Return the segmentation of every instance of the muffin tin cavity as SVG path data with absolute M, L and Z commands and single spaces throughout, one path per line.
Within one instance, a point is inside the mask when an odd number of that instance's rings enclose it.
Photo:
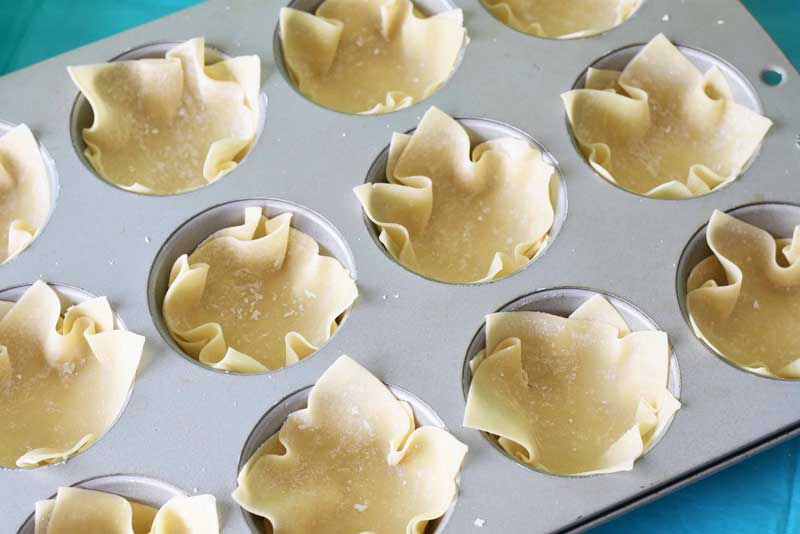
M 703 339 L 697 336 L 688 312 L 687 299 L 687 282 L 694 267 L 713 254 L 707 243 L 707 233 L 708 223 L 706 223 L 689 239 L 678 262 L 676 272 L 676 289 L 678 304 L 688 327 L 703 345 L 713 354 L 726 363 L 736 368 L 759 376 L 776 379 L 780 378 L 759 373 L 752 369 L 738 366 L 730 360 L 722 356 Z M 800 205 L 775 202 L 767 202 L 743 205 L 727 211 L 728 215 L 766 231 L 777 239 L 791 239 L 796 228 L 800 223 Z
M 58 447 L 49 450 L 57 450 L 60 454 L 39 454 L 43 457 L 38 465 L 28 465 L 24 467 L 12 467 L 0 466 L 0 470 L 7 469 L 41 469 L 49 466 L 63 463 L 89 450 L 104 438 L 115 426 L 125 411 L 135 384 L 135 376 L 129 388 L 124 393 L 124 399 L 120 400 L 119 408 L 113 419 L 101 432 L 87 433 L 87 437 L 91 434 L 92 438 L 86 445 L 86 436 L 76 442 L 70 441 L 76 447 L 81 446 L 75 451 L 69 453 L 65 447 Z M 49 288 L 53 290 L 61 303 L 61 318 L 70 307 L 98 298 L 92 293 L 72 286 L 57 284 L 46 284 Z M 27 284 L 0 290 L 0 301 L 17 302 L 28 290 L 32 288 L 33 284 Z M 127 332 L 127 328 L 118 314 L 114 311 L 112 307 L 114 326 L 114 332 L 121 331 Z M 87 399 L 87 402 L 98 401 L 98 399 Z M 38 449 L 44 451 L 49 449 Z M 60 456 L 65 453 L 65 457 Z
M 712 69 L 718 69 L 729 87 L 730 97 L 733 101 L 759 115 L 764 116 L 764 109 L 760 98 L 748 79 L 735 67 L 720 57 L 699 48 L 673 43 L 675 48 L 696 67 L 703 76 L 703 89 L 710 101 L 717 101 L 726 97 L 718 92 L 718 81 L 705 75 Z M 667 58 L 663 35 L 659 35 L 649 42 L 626 46 L 613 51 L 599 58 L 589 65 L 579 76 L 570 89 L 575 90 L 585 89 L 590 69 L 621 72 L 641 52 L 647 47 L 653 57 L 658 53 Z M 648 193 L 635 191 L 617 184 L 606 176 L 602 176 L 607 182 L 624 191 L 650 198 L 685 198 L 689 191 L 675 191 L 667 187 L 669 184 L 665 182 Z M 763 140 L 756 147 L 737 175 L 718 185 L 709 185 L 712 193 L 732 184 L 745 173 L 759 154 Z M 717 179 L 728 178 L 715 173 L 721 169 L 710 169 L 701 164 L 698 169 L 694 170 L 699 165 L 693 165 L 691 173 L 695 181 L 702 179 L 710 183 Z M 613 158 L 613 154 L 609 155 L 609 147 L 599 140 L 592 140 L 593 160 L 603 160 Z M 601 174 L 589 162 L 584 155 L 569 118 L 565 115 L 565 122 L 574 146 L 581 157 L 597 175 Z M 593 78 L 595 88 L 613 83 L 609 73 L 600 72 Z M 699 107 L 700 99 L 697 104 L 685 103 L 693 106 L 693 115 L 711 112 L 712 108 L 707 103 Z M 692 185 L 691 197 L 709 194 L 708 190 L 703 194 Z M 577 106 L 574 100 L 570 100 L 570 106 Z M 639 63 L 640 70 L 646 67 Z M 637 142 L 645 141 L 636 137 Z M 755 124 L 751 129 L 755 130 Z
M 308 399 L 312 386 L 308 386 L 293 393 L 278 402 L 263 415 L 247 437 L 240 455 L 237 468 L 236 476 L 262 444 L 279 431 L 290 414 L 306 408 L 308 403 Z M 417 426 L 433 426 L 447 430 L 444 423 L 432 408 L 413 394 L 399 387 L 390 384 L 386 386 L 398 400 L 406 402 L 412 407 Z M 240 507 L 246 523 L 252 532 L 258 534 L 272 534 L 272 529 L 266 527 L 264 519 Z M 425 534 L 440 534 L 444 532 L 446 524 L 454 509 L 457 497 L 456 497 L 447 512 L 441 518 L 430 522 L 425 530 Z
M 598 295 L 602 296 L 616 309 L 633 332 L 646 331 L 661 331 L 657 324 L 634 305 L 614 295 L 600 291 L 576 287 L 562 287 L 541 290 L 511 301 L 496 311 L 499 312 L 537 311 L 563 317 L 567 317 L 591 298 Z M 467 398 L 472 380 L 470 362 L 486 349 L 486 327 L 485 322 L 475 335 L 468 347 L 462 369 L 462 387 L 465 399 Z M 679 368 L 676 354 L 671 349 L 670 356 L 667 389 L 676 399 L 680 399 L 681 381 Z M 547 474 L 552 474 L 526 464 L 508 454 L 497 442 L 497 438 L 485 432 L 481 432 L 485 439 L 498 451 L 515 462 L 527 468 Z M 652 438 L 640 457 L 644 457 L 660 440 L 666 433 L 672 421 L 670 420 Z
M 87 147 L 83 137 L 83 130 L 92 127 L 95 120 L 94 112 L 91 104 L 84 94 L 79 91 L 73 103 L 69 121 L 69 128 L 72 145 L 78 158 L 89 171 L 104 182 L 127 191 L 149 194 L 178 194 L 196 189 L 197 187 L 192 187 L 174 193 L 154 192 L 143 189 L 137 184 L 133 184 L 140 187 L 129 187 L 123 186 L 103 177 L 95 168 L 86 156 L 85 151 Z M 176 41 L 165 41 L 141 45 L 126 51 L 112 58 L 107 62 L 130 61 L 144 59 L 163 59 L 169 51 L 183 43 Z M 258 95 L 258 115 L 255 136 L 246 153 L 237 162 L 237 170 L 244 162 L 257 144 L 264 126 L 267 107 L 267 95 L 261 88 Z M 210 66 L 233 57 L 222 50 L 206 45 L 205 50 L 205 67 Z M 205 187 L 216 180 L 212 180 L 206 184 L 198 187 Z M 220 178 L 228 175 L 224 173 Z
M 114 494 L 129 500 L 158 509 L 173 497 L 184 497 L 189 496 L 187 492 L 175 486 L 157 479 L 131 474 L 116 474 L 112 475 L 104 475 L 91 478 L 75 483 L 72 487 L 104 492 Z M 16 534 L 35 534 L 35 513 L 32 513 L 20 527 Z M 47 499 L 52 499 L 56 497 L 55 493 Z
M 346 269 L 353 280 L 358 279 L 353 254 L 342 236 L 331 223 L 318 214 L 300 205 L 277 199 L 249 199 L 229 202 L 208 209 L 194 216 L 180 226 L 166 241 L 157 254 L 150 271 L 148 283 L 148 303 L 152 319 L 163 338 L 174 351 L 206 369 L 237 374 L 241 374 L 234 371 L 224 371 L 207 366 L 187 354 L 180 347 L 171 334 L 163 314 L 163 305 L 170 279 L 170 273 L 179 257 L 185 254 L 190 254 L 211 235 L 221 229 L 240 225 L 244 222 L 245 208 L 255 207 L 263 208 L 263 212 L 269 219 L 284 214 L 291 214 L 291 228 L 300 231 L 318 242 L 320 255 L 333 257 Z M 343 327 L 348 312 L 346 311 L 338 318 L 336 332 Z
M 543 161 L 553 167 L 553 173 L 550 183 L 550 200 L 554 214 L 552 225 L 544 243 L 529 262 L 504 277 L 512 276 L 528 268 L 540 257 L 544 255 L 557 238 L 567 216 L 568 205 L 566 184 L 556 160 L 548 150 L 535 139 L 526 133 L 502 122 L 480 118 L 455 118 L 456 122 L 467 132 L 472 150 L 482 143 L 503 138 L 510 138 L 523 141 L 540 152 Z M 416 272 L 399 262 L 386 248 L 380 239 L 381 228 L 364 213 L 363 219 L 368 231 L 374 242 L 384 255 L 408 271 L 427 280 L 442 283 L 465 283 L 463 282 L 448 282 L 435 279 Z M 374 184 L 387 183 L 386 171 L 390 152 L 390 146 L 386 146 L 373 163 L 367 173 L 365 184 Z M 469 284 L 491 282 L 499 278 L 478 282 L 469 282 Z M 414 128 L 404 133 L 411 135 L 417 130 Z M 428 113 L 434 111 L 433 107 Z
M 292 0 L 282 11 L 274 32 L 273 43 L 275 63 L 288 85 L 299 94 L 313 103 L 335 112 L 355 114 L 386 114 L 415 105 L 436 93 L 451 79 L 462 61 L 469 39 L 460 8 L 448 0 L 411 0 L 414 13 L 406 13 L 406 0 L 392 0 L 388 2 L 352 2 L 346 9 L 380 7 L 381 29 L 359 24 L 367 19 L 361 13 L 333 16 L 330 12 L 345 8 L 325 6 L 329 12 L 324 16 L 315 16 L 324 0 Z M 295 29 L 295 39 L 282 35 L 282 24 Z M 447 20 L 438 20 L 438 26 L 429 25 L 430 18 L 446 13 Z M 417 43 L 427 43 L 428 49 L 408 50 Z M 409 29 L 414 37 L 401 39 L 399 33 Z M 382 65 L 380 59 L 391 53 L 393 60 Z M 286 50 L 283 38 L 289 39 L 292 52 Z M 403 68 L 404 76 L 398 78 L 394 68 Z M 350 67 L 350 60 L 357 62 Z
M 34 228 L 35 232 L 32 241 L 26 245 L 23 249 L 10 257 L 2 261 L 6 251 L 0 252 L 0 266 L 12 260 L 29 249 L 42 233 L 47 225 L 56 205 L 59 191 L 59 178 L 55 162 L 46 148 L 36 136 L 36 132 L 32 132 L 38 146 L 38 151 L 45 169 L 47 176 L 48 195 L 47 200 L 48 204 L 47 213 L 39 225 Z M 4 136 L 19 126 L 20 126 L 0 120 L 0 137 Z M 0 198 L 2 195 L 2 185 L 0 176 Z M 4 165 L 0 159 L 0 168 Z M 8 228 L 3 228 L 2 231 L 7 232 Z

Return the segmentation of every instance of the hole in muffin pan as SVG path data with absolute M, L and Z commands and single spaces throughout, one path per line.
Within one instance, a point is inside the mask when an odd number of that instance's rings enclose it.
M 290 413 L 307 408 L 309 394 L 313 386 L 308 386 L 289 395 L 278 402 L 264 414 L 247 437 L 239 458 L 236 476 L 261 445 L 280 430 Z M 397 399 L 408 403 L 413 409 L 417 427 L 426 426 L 433 426 L 447 430 L 442 420 L 430 406 L 413 394 L 402 388 L 387 384 L 390 391 Z M 272 534 L 272 529 L 267 529 L 264 518 L 251 513 L 240 507 L 245 521 L 252 533 L 261 534 Z M 446 524 L 453 512 L 457 498 L 457 494 L 450 506 L 443 516 L 429 523 L 425 530 L 425 534 L 440 534 L 444 532 Z
M 55 162 L 49 152 L 43 144 L 36 139 L 43 162 L 48 175 L 50 193 L 48 214 L 44 222 L 37 232 L 32 242 L 27 247 L 14 257 L 9 259 L 4 263 L 0 261 L 0 270 L 5 265 L 13 261 L 20 256 L 24 254 L 35 245 L 39 237 L 45 230 L 49 223 L 56 206 L 57 201 L 60 190 L 60 182 Z M 4 135 L 18 125 L 0 120 L 0 136 Z M 31 128 L 35 138 L 37 133 Z
M 273 36 L 273 45 L 275 65 L 288 85 L 299 95 L 309 102 L 325 110 L 346 115 L 359 115 L 361 114 L 341 111 L 322 105 L 314 101 L 300 91 L 293 79 L 285 63 L 280 35 L 280 21 L 277 21 Z M 418 11 L 426 16 L 432 16 L 458 8 L 449 0 L 412 0 Z M 468 32 L 448 77 L 434 93 L 423 99 L 413 103 L 410 107 L 418 105 L 443 89 L 451 81 L 461 64 L 469 41 Z M 287 7 L 314 14 L 324 0 L 293 0 L 288 3 Z M 398 109 L 387 113 L 379 114 L 378 116 L 392 114 L 402 110 Z
M 72 487 L 105 492 L 117 495 L 138 503 L 156 508 L 160 508 L 170 499 L 177 496 L 182 497 L 188 496 L 187 492 L 171 484 L 153 478 L 132 474 L 117 474 L 113 475 L 102 475 L 84 480 L 71 485 Z M 35 512 L 33 512 L 19 528 L 16 534 L 35 534 Z M 56 496 L 56 492 L 47 498 L 53 500 Z
M 795 379 L 766 376 L 740 366 L 723 357 L 707 343 L 696 335 L 689 316 L 686 298 L 688 278 L 692 270 L 699 262 L 713 254 L 707 243 L 706 236 L 707 222 L 697 230 L 687 243 L 680 257 L 676 270 L 676 290 L 679 307 L 688 327 L 694 336 L 715 356 L 725 363 L 741 371 L 747 372 L 759 377 L 783 381 L 798 381 Z M 729 215 L 767 231 L 775 238 L 791 238 L 795 227 L 800 224 L 800 205 L 778 202 L 764 202 L 742 205 L 725 212 Z
M 432 282 L 453 285 L 478 285 L 494 283 L 517 274 L 527 269 L 546 253 L 555 241 L 567 216 L 568 205 L 566 184 L 556 159 L 546 148 L 530 135 L 512 126 L 495 120 L 478 118 L 454 118 L 465 129 L 470 139 L 471 149 L 484 142 L 504 137 L 509 137 L 525 141 L 541 152 L 544 161 L 554 167 L 554 176 L 550 184 L 550 196 L 554 211 L 554 218 L 547 243 L 525 266 L 502 278 L 482 282 L 462 283 L 448 282 L 434 279 L 415 272 L 397 261 L 379 240 L 380 228 L 371 221 L 362 208 L 362 218 L 373 241 L 386 257 L 410 273 Z M 376 158 L 369 169 L 364 183 L 386 183 L 386 168 L 390 146 L 388 144 Z M 404 133 L 412 135 L 416 128 L 412 128 Z
M 106 184 L 124 191 L 132 192 L 103 178 L 95 169 L 85 155 L 86 146 L 82 134 L 83 130 L 91 127 L 94 121 L 94 115 L 93 110 L 88 100 L 79 90 L 71 109 L 69 129 L 72 145 L 78 158 L 89 172 Z M 163 59 L 169 50 L 182 43 L 178 41 L 163 41 L 143 45 L 131 49 L 111 58 L 108 62 L 137 60 L 138 59 Z M 217 180 L 199 188 L 172 194 L 174 195 L 189 193 L 209 186 L 233 174 L 243 164 L 255 148 L 263 131 L 268 103 L 268 99 L 263 87 L 259 95 L 259 115 L 255 138 L 251 147 L 234 170 Z M 233 57 L 219 49 L 206 45 L 205 50 L 205 57 L 206 65 L 211 65 Z M 142 193 L 136 193 L 146 196 L 152 196 Z M 173 196 L 171 195 L 155 195 L 159 196 Z
M 61 302 L 61 310 L 62 316 L 70 306 L 78 304 L 97 297 L 96 295 L 82 289 L 72 286 L 47 282 L 48 286 L 56 292 Z M 39 470 L 52 466 L 62 464 L 73 458 L 83 454 L 90 450 L 106 436 L 114 427 L 122 416 L 129 402 L 135 383 L 135 379 L 130 387 L 125 400 L 119 412 L 103 434 L 99 436 L 90 444 L 82 450 L 63 460 L 31 468 L 13 467 L 0 466 L 0 470 L 16 470 L 20 471 Z M 24 284 L 0 290 L 0 300 L 16 302 L 33 284 Z M 120 330 L 128 330 L 121 318 L 112 307 L 116 328 Z
M 202 363 L 184 352 L 171 335 L 162 313 L 163 300 L 168 288 L 170 272 L 176 260 L 183 254 L 190 254 L 213 233 L 221 229 L 242 224 L 246 207 L 264 207 L 267 216 L 271 218 L 283 213 L 292 213 L 291 227 L 308 235 L 319 244 L 321 255 L 334 257 L 348 270 L 353 280 L 358 280 L 354 256 L 345 239 L 332 223 L 319 214 L 303 206 L 288 201 L 268 198 L 237 200 L 213 206 L 193 216 L 179 226 L 167 239 L 161 247 L 152 264 L 148 278 L 147 293 L 149 311 L 156 328 L 166 343 L 177 353 L 202 368 L 216 372 L 235 375 L 254 376 L 266 373 L 244 373 L 216 369 Z M 349 314 L 350 308 L 338 318 L 338 326 L 331 337 L 335 336 L 344 325 Z M 299 365 L 315 354 L 311 354 L 294 365 Z M 279 372 L 285 367 L 266 372 Z
M 507 24 L 495 16 L 484 2 L 483 0 L 478 0 L 481 6 L 490 16 L 494 20 L 505 28 L 523 35 L 534 38 L 555 41 L 579 41 L 585 39 L 595 38 L 607 34 L 624 25 L 636 17 L 647 0 L 642 0 L 630 16 L 617 25 L 599 32 L 574 38 L 552 37 L 531 34 L 513 27 Z
M 782 68 L 775 66 L 771 66 L 761 70 L 760 77 L 761 81 L 768 86 L 774 87 L 782 84 L 785 80 L 785 72 Z
M 563 317 L 567 317 L 591 297 L 598 295 L 605 297 L 617 310 L 633 332 L 642 331 L 661 331 L 657 324 L 640 309 L 628 301 L 609 293 L 593 289 L 577 287 L 561 287 L 539 290 L 511 301 L 499 308 L 496 312 L 537 311 Z M 465 401 L 468 395 L 472 379 L 470 363 L 486 346 L 485 321 L 473 338 L 468 348 L 462 368 L 462 386 Z M 667 388 L 676 399 L 680 400 L 681 385 L 680 368 L 674 351 L 670 346 L 670 358 Z M 480 431 L 484 438 L 505 457 L 526 468 L 547 475 L 572 478 L 587 475 L 567 475 L 548 472 L 531 466 L 511 456 L 500 446 L 495 437 L 488 433 Z M 675 417 L 674 415 L 651 441 L 640 457 L 639 461 L 656 446 L 667 432 Z
M 764 115 L 764 109 L 760 98 L 751 83 L 737 68 L 720 57 L 701 49 L 676 43 L 672 44 L 703 73 L 715 66 L 720 70 L 729 84 L 734 101 L 754 111 L 760 115 Z M 585 88 L 587 73 L 590 68 L 604 69 L 622 71 L 639 52 L 645 47 L 648 43 L 638 43 L 620 48 L 600 57 L 583 70 L 571 87 L 572 90 Z M 565 124 L 573 146 L 580 157 L 593 173 L 604 182 L 626 193 L 645 198 L 664 201 L 630 191 L 608 181 L 594 170 L 583 155 L 574 134 L 568 118 L 565 111 Z M 737 177 L 729 183 L 720 186 L 707 193 L 681 200 L 689 200 L 706 196 L 726 188 L 743 176 L 758 157 L 764 140 L 762 142 L 742 168 Z

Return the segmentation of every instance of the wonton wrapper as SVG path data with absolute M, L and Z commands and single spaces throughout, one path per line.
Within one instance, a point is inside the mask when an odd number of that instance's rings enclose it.
M 657 35 L 621 72 L 596 69 L 589 69 L 585 88 L 567 92 L 562 95 L 573 133 L 584 155 L 595 170 L 609 181 L 628 191 L 662 199 L 686 198 L 704 194 L 735 179 L 756 150 L 772 124 L 770 120 L 735 102 L 728 84 L 720 70 L 715 67 L 703 75 L 664 35 Z
M 320 255 L 317 241 L 290 226 L 292 214 L 286 213 L 267 220 L 260 207 L 245 208 L 245 224 L 218 231 L 201 244 L 190 256 L 182 255 L 173 266 L 163 306 L 163 315 L 170 331 L 176 341 L 188 354 L 217 369 L 249 373 L 262 372 L 290 365 L 310 355 L 328 340 L 338 326 L 337 318 L 349 308 L 357 296 L 357 289 L 347 270 L 335 258 Z
M 172 48 L 163 59 L 139 59 L 67 68 L 70 76 L 91 104 L 94 114 L 94 124 L 82 132 L 86 145 L 85 155 L 100 176 L 121 188 L 142 193 L 162 195 L 179 193 L 204 186 L 232 171 L 247 153 L 255 140 L 259 114 L 260 61 L 258 56 L 240 56 L 205 65 L 205 39 L 195 38 Z
M 707 242 L 714 254 L 699 263 L 692 269 L 687 284 L 687 305 L 692 325 L 697 335 L 706 342 L 719 354 L 736 365 L 761 375 L 785 378 L 800 378 L 800 259 L 800 225 L 795 227 L 793 239 L 775 239 L 768 232 L 719 211 L 715 211 L 707 228 Z
M 182 534 L 220 534 L 215 498 L 210 495 L 200 495 L 188 497 L 177 496 L 170 499 L 158 510 L 149 506 L 110 493 L 73 487 L 60 487 L 56 498 L 37 502 L 35 510 L 35 534 Z
M 392 256 L 409 269 L 429 278 L 449 282 L 478 282 L 501 278 L 525 266 L 545 245 L 555 218 L 549 189 L 555 169 L 544 161 L 540 152 L 524 141 L 511 138 L 494 139 L 475 146 L 470 156 L 470 141 L 467 133 L 460 124 L 436 108 L 430 108 L 412 135 L 394 133 L 392 138 L 386 171 L 387 183 L 363 184 L 354 190 L 370 219 L 381 228 L 380 239 Z
M 565 39 L 573 39 L 598 34 L 613 28 L 625 21 L 638 9 L 641 0 L 482 0 L 487 9 L 503 23 L 519 31 L 541 37 Z
M 352 359 L 342 355 L 320 378 L 310 392 L 307 408 L 290 414 L 278 434 L 267 440 L 252 456 L 240 472 L 234 498 L 248 512 L 267 518 L 276 534 L 422 533 L 428 521 L 442 517 L 457 494 L 456 478 L 467 448 L 445 430 L 431 426 L 416 428 L 412 408 L 405 402 L 397 400 L 386 386 Z
M 105 297 L 91 299 L 70 307 L 62 317 L 59 295 L 42 281 L 36 281 L 16 303 L 0 302 L 0 466 L 34 467 L 64 460 L 84 449 L 106 432 L 124 406 L 140 361 L 144 338 L 131 332 L 115 329 L 113 312 Z
M 538 469 L 558 474 L 583 475 L 629 470 L 681 405 L 667 389 L 670 351 L 666 333 L 656 331 L 631 332 L 617 310 L 604 298 L 598 295 L 588 300 L 568 318 L 537 312 L 522 311 L 490 314 L 486 321 L 486 350 L 471 362 L 473 377 L 468 396 L 463 426 L 481 430 L 499 437 L 499 444 L 512 456 Z
M 18 125 L 0 137 L 0 264 L 16 256 L 30 244 L 45 223 L 49 212 L 51 195 L 49 177 L 38 145 L 30 129 L 25 125 Z
M 282 8 L 280 15 L 280 33 L 284 59 L 292 80 L 301 92 L 313 101 L 337 111 L 370 114 L 385 113 L 404 108 L 431 95 L 449 78 L 465 40 L 462 10 L 456 9 L 430 17 L 422 17 L 410 0 L 325 0 L 313 14 L 290 8 Z

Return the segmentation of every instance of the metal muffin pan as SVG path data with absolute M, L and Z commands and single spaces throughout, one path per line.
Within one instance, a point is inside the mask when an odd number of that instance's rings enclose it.
M 258 421 L 290 394 L 311 385 L 342 352 L 353 357 L 386 383 L 402 388 L 432 407 L 450 431 L 470 447 L 461 473 L 460 493 L 445 527 L 446 533 L 579 531 L 800 432 L 800 383 L 759 378 L 724 363 L 699 341 L 685 322 L 676 293 L 677 264 L 686 245 L 716 207 L 723 210 L 762 201 L 800 202 L 800 155 L 795 138 L 800 131 L 800 76 L 741 4 L 724 0 L 679 3 L 669 0 L 648 0 L 628 22 L 602 35 L 571 41 L 540 39 L 511 30 L 493 17 L 477 0 L 459 0 L 471 41 L 450 81 L 430 98 L 408 109 L 381 116 L 348 115 L 321 108 L 301 96 L 278 71 L 271 32 L 277 25 L 280 2 L 214 0 L 0 78 L 0 120 L 28 124 L 55 160 L 61 187 L 50 222 L 28 251 L 0 268 L 0 290 L 41 279 L 106 295 L 130 329 L 147 337 L 143 366 L 120 422 L 90 449 L 62 464 L 41 470 L 0 470 L 0 487 L 8 488 L 0 504 L 3 530 L 14 532 L 32 512 L 35 501 L 52 495 L 57 487 L 100 475 L 131 473 L 217 496 L 224 532 L 244 533 L 251 530 L 231 496 L 243 447 Z M 498 451 L 477 431 L 460 426 L 465 406 L 462 377 L 465 356 L 487 313 L 538 290 L 568 286 L 592 288 L 631 303 L 668 334 L 680 368 L 682 407 L 659 443 L 628 472 L 590 477 L 556 477 L 520 467 Z M 358 267 L 359 297 L 338 332 L 321 350 L 300 364 L 262 375 L 244 376 L 215 372 L 189 362 L 162 339 L 148 303 L 148 278 L 159 250 L 176 228 L 207 208 L 234 200 L 266 198 L 292 202 L 321 214 L 343 237 Z M 569 213 L 547 251 L 521 272 L 492 283 L 469 286 L 438 283 L 416 276 L 390 259 L 372 238 L 352 189 L 360 184 L 393 133 L 412 130 L 430 104 L 456 117 L 476 117 L 505 123 L 535 138 L 556 160 L 569 196 Z M 583 70 L 610 52 L 646 42 L 661 31 L 675 42 L 720 56 L 749 80 L 774 125 L 748 172 L 730 186 L 702 197 L 683 201 L 663 201 L 627 194 L 595 174 L 572 144 L 559 94 L 570 89 Z M 263 132 L 240 168 L 205 188 L 167 198 L 125 192 L 93 177 L 71 142 L 70 113 L 77 94 L 65 66 L 101 62 L 148 43 L 176 42 L 204 35 L 209 46 L 229 55 L 258 54 L 263 62 L 263 92 L 270 97 Z M 771 87 L 760 80 L 765 69 L 783 72 L 783 83 Z

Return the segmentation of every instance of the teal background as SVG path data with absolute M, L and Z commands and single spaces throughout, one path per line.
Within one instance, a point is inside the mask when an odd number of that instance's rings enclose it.
M 800 534 L 800 438 L 779 446 L 595 529 L 594 534 L 726 533 Z M 58 54 L 200 2 L 193 0 L 0 0 L 0 75 L 13 71 Z M 796 67 L 800 67 L 800 0 L 744 0 L 745 4 L 772 36 Z

